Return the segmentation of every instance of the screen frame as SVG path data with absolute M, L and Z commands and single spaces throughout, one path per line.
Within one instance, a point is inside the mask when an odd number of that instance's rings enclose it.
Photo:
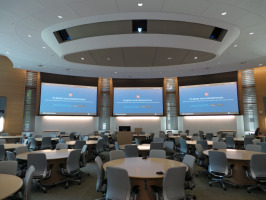
M 86 117 L 86 116 L 91 117 L 98 117 L 98 86 L 90 85 L 78 85 L 72 84 L 58 83 L 44 82 L 44 81 L 40 83 L 39 102 L 38 100 L 39 105 L 38 112 L 38 116 L 73 116 L 71 117 L 75 116 L 79 116 Z M 40 111 L 41 105 L 41 101 L 42 89 L 43 83 L 46 84 L 62 85 L 69 86 L 75 86 L 79 87 L 79 86 L 83 87 L 87 87 L 96 88 L 96 114 L 94 115 L 77 115 L 73 114 L 69 115 L 55 114 L 41 114 Z
M 220 82 L 200 84 L 184 85 L 178 87 L 178 116 L 229 116 L 231 115 L 236 116 L 241 115 L 240 106 L 239 94 L 238 81 L 227 81 L 225 82 Z M 210 85 L 221 84 L 225 84 L 227 83 L 235 83 L 236 87 L 237 102 L 238 106 L 237 105 L 238 111 L 238 113 L 236 114 L 223 114 L 225 113 L 218 114 L 214 114 L 210 113 L 206 114 L 200 114 L 190 115 L 180 114 L 180 87 L 193 86 L 197 86 Z
M 154 86 L 144 87 L 143 86 L 139 87 L 135 86 L 131 87 L 121 87 L 115 86 L 117 87 L 113 87 L 113 95 L 112 102 L 113 100 L 112 105 L 112 117 L 160 117 L 165 116 L 165 106 L 164 104 L 165 100 L 165 96 L 164 87 L 158 86 L 152 87 Z M 139 115 L 135 114 L 131 115 L 115 115 L 114 110 L 114 97 L 115 99 L 114 92 L 115 88 L 122 88 L 129 89 L 146 88 L 160 88 L 162 92 L 162 103 L 163 111 L 161 115 Z

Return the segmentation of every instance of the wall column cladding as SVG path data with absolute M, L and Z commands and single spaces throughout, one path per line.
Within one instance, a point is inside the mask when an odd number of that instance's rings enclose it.
M 12 135 L 20 135 L 22 131 L 23 112 L 24 106 L 25 79 L 26 70 L 15 69 L 12 67 L 13 65 L 11 61 L 5 56 L 0 56 L 0 96 L 6 96 L 5 122 L 4 131 Z
M 112 104 L 112 92 L 113 94 L 112 85 L 112 79 L 110 78 L 99 78 L 98 83 L 98 110 L 99 120 L 98 129 L 101 130 L 110 130 L 110 118 L 112 114 L 111 106 Z

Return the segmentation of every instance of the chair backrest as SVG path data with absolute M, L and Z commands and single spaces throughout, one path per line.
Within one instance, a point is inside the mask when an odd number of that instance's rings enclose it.
M 149 157 L 154 158 L 162 158 L 166 159 L 166 151 L 165 150 L 153 149 L 154 150 L 150 150 L 150 152 Z
M 86 144 L 84 145 L 83 146 L 81 150 L 80 165 L 80 167 L 85 167 L 87 163 L 87 158 L 86 157 L 88 153 L 87 148 L 88 150 L 88 146 Z
M 64 149 L 68 149 L 68 145 L 65 143 L 57 143 L 56 146 L 56 150 Z
M 250 151 L 254 151 L 261 152 L 261 146 L 259 145 L 251 144 L 247 144 L 245 148 L 246 150 Z
M 208 144 L 206 140 L 200 140 L 196 142 L 198 143 L 196 144 L 201 144 L 201 145 L 203 149 L 203 151 L 206 150 L 208 150 Z
M 260 139 L 254 139 L 252 140 L 253 144 L 258 144 L 256 143 L 260 142 L 262 141 Z
M 85 144 L 86 146 L 86 141 L 80 140 L 76 140 L 75 143 L 75 149 L 80 149 L 81 150 L 82 149 Z
M 204 155 L 203 153 L 203 149 L 201 144 L 196 144 L 195 146 L 196 150 L 196 154 L 198 158 L 199 159 L 203 159 Z
M 266 161 L 265 163 L 266 158 L 266 154 L 254 154 L 251 156 L 250 165 L 250 173 L 252 177 L 252 178 L 256 179 L 257 177 L 266 179 Z M 263 161 L 265 162 L 262 162 Z
M 246 145 L 251 144 L 253 144 L 253 141 L 254 137 L 249 137 L 247 134 L 244 139 L 244 147 L 246 150 Z
M 82 140 L 86 141 L 89 140 L 89 136 L 88 135 L 84 135 L 86 136 L 83 136 Z
M 102 188 L 104 177 L 104 173 L 103 164 L 101 159 L 98 155 L 95 159 L 97 174 L 96 190 L 98 192 L 102 192 Z
M 6 140 L 4 139 L 0 139 L 0 144 L 5 144 L 6 142 Z
M 138 150 L 137 145 L 125 145 L 125 156 L 126 158 L 133 157 L 138 157 Z
M 201 140 L 200 136 L 196 135 L 193 135 L 191 139 L 192 140 L 196 140 L 197 141 Z
M 118 142 L 115 142 L 115 148 L 116 150 L 120 150 Z
M 186 142 L 186 140 L 182 139 L 179 140 L 180 144 L 180 152 L 186 154 L 188 150 Z
M 23 200 L 31 200 L 31 191 L 32 181 L 35 170 L 34 166 L 31 166 L 27 169 L 24 180 L 23 181 Z
M 227 148 L 235 148 L 235 144 L 234 137 L 232 136 L 226 136 L 225 139 L 226 144 Z
M 103 139 L 101 138 L 99 138 L 96 145 L 95 149 L 97 153 L 100 153 L 104 151 L 103 143 L 104 143 Z
M 14 153 L 10 151 L 6 151 L 6 160 L 11 161 L 17 161 L 16 158 L 15 154 Z
M 117 141 L 117 134 L 116 133 L 112 133 L 111 136 L 111 138 L 113 142 Z
M 0 144 L 0 161 L 1 161 L 5 160 L 5 155 L 6 157 L 5 152 L 4 144 Z
M 28 137 L 28 142 L 30 142 L 30 149 L 36 150 L 34 149 L 36 149 L 36 145 L 35 138 L 33 137 Z
M 51 141 L 51 137 L 43 137 L 42 140 L 41 148 L 44 149 L 51 149 L 52 147 Z
M 107 188 L 106 199 L 125 200 L 130 200 L 131 187 L 130 180 L 128 174 L 128 173 L 125 169 L 114 167 L 107 167 L 107 173 L 106 171 L 107 177 Z
M 76 132 L 71 132 L 69 135 L 69 137 L 70 141 L 74 141 L 75 140 L 75 136 Z
M 163 181 L 163 198 L 164 200 L 177 199 L 185 199 L 186 195 L 185 194 L 184 182 L 185 184 L 186 167 L 184 166 L 179 166 L 181 167 L 176 167 L 168 168 L 165 174 Z
M 47 162 L 46 155 L 43 153 L 29 153 L 27 156 L 27 168 L 31 167 L 29 166 L 34 166 L 35 168 L 34 177 L 38 177 L 42 176 L 45 177 L 47 173 Z
M 185 130 L 185 132 L 188 136 L 190 131 L 189 130 Z
M 81 151 L 80 149 L 76 149 L 72 151 L 71 151 L 68 156 L 67 160 L 66 169 L 67 173 L 70 174 L 79 170 L 80 170 L 80 163 Z
M 18 155 L 22 153 L 28 152 L 29 151 L 27 146 L 23 146 L 15 148 L 16 155 Z
M 262 152 L 266 153 L 266 142 L 260 142 L 256 144 L 261 146 L 261 152 Z
M 217 142 L 221 139 L 218 137 L 213 137 L 212 140 L 213 142 Z
M 34 135 L 34 138 L 42 138 L 44 136 L 40 135 Z
M 224 142 L 213 142 L 213 144 L 212 148 L 215 149 L 226 149 L 226 143 Z
M 135 142 L 137 146 L 138 145 L 140 144 L 138 138 L 135 138 Z
M 108 135 L 104 135 L 102 136 L 103 140 L 103 144 L 104 146 L 108 146 L 109 144 L 109 136 Z
M 189 177 L 193 177 L 194 171 L 195 162 L 196 158 L 194 156 L 187 154 L 184 156 L 184 158 L 182 162 L 188 166 L 188 171 L 187 173 Z
M 118 159 L 125 158 L 125 152 L 122 150 L 112 150 L 114 151 L 110 151 L 110 160 L 114 160 Z
M 218 151 L 209 151 L 209 166 L 208 170 L 210 173 L 213 172 L 224 173 L 224 175 L 227 175 L 229 171 L 228 170 L 227 160 L 226 155 L 224 152 Z
M 155 139 L 154 137 L 154 142 L 161 143 L 162 143 L 166 140 L 165 139 L 164 137 L 156 137 Z
M 163 150 L 164 148 L 164 143 L 151 142 L 150 146 L 150 150 L 156 149 Z
M 211 141 L 213 137 L 213 133 L 206 133 L 206 140 Z
M 15 176 L 17 172 L 18 162 L 16 161 L 0 161 L 0 174 L 8 174 L 13 175 Z
M 166 152 L 166 153 L 170 154 L 168 153 L 174 153 L 174 142 L 172 141 L 166 141 L 162 144 L 164 144 L 164 148 Z

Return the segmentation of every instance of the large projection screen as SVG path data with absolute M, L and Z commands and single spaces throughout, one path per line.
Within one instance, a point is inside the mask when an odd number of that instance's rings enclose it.
M 237 91 L 237 82 L 227 82 L 225 83 L 220 83 L 199 85 L 179 86 L 179 114 L 182 115 L 230 115 L 239 114 L 238 98 Z
M 163 91 L 162 87 L 116 87 L 114 88 L 113 111 L 113 116 L 162 116 L 163 114 Z
M 40 104 L 39 115 L 59 115 L 63 116 L 66 115 L 89 116 L 93 116 L 97 115 L 97 87 L 93 86 L 69 85 L 63 84 L 45 83 L 41 83 L 41 93 Z

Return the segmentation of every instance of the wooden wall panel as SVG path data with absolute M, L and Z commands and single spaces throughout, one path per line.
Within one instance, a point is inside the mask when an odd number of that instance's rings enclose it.
M 265 110 L 264 106 L 263 97 L 266 97 L 266 66 L 262 67 L 256 68 L 254 70 L 255 81 L 256 93 L 257 98 L 258 114 L 259 127 L 261 128 L 261 132 L 265 134 L 266 134 L 265 114 Z
M 11 135 L 17 135 L 21 134 L 22 130 L 23 111 L 24 107 L 24 102 L 25 82 L 25 78 L 26 70 L 14 69 L 12 63 L 8 58 L 4 56 L 0 56 L 0 96 L 5 96 L 7 97 L 6 106 L 5 119 L 5 123 L 4 132 L 6 132 L 10 134 Z

